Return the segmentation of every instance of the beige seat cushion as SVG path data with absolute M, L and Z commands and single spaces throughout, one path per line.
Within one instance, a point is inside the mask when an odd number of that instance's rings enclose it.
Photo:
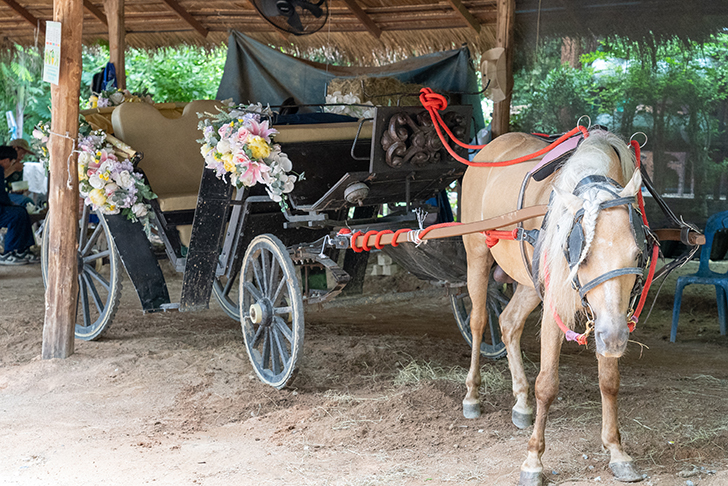
M 160 206 L 163 210 L 178 209 L 194 209 L 204 166 L 204 159 L 200 153 L 200 144 L 196 141 L 202 138 L 202 133 L 197 129 L 199 120 L 196 112 L 207 112 L 216 113 L 220 103 L 212 100 L 204 100 L 190 102 L 184 109 L 181 117 L 174 119 L 167 118 L 151 105 L 144 103 L 125 103 L 115 109 L 112 115 L 112 122 L 115 135 L 134 149 L 145 154 L 139 165 L 149 179 L 151 188 L 159 197 Z

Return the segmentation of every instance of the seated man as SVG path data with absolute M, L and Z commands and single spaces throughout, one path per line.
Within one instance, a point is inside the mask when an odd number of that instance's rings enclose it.
M 33 155 L 37 155 L 31 150 L 29 143 L 24 139 L 20 138 L 9 141 L 8 145 L 16 150 L 17 154 L 17 163 L 21 164 L 20 169 L 10 176 L 6 175 L 6 187 L 11 186 L 11 182 L 23 181 L 23 165 L 22 165 L 24 157 L 28 154 Z M 26 207 L 28 203 L 33 204 L 33 200 L 25 195 L 9 192 L 9 197 L 13 203 L 19 206 Z
M 7 227 L 7 232 L 4 243 L 5 253 L 0 256 L 0 265 L 20 265 L 37 262 L 37 257 L 29 250 L 34 243 L 30 219 L 25 208 L 13 204 L 8 195 L 5 182 L 5 178 L 17 171 L 22 169 L 22 164 L 17 161 L 17 151 L 11 146 L 0 146 L 0 166 L 3 170 L 3 179 L 0 185 L 0 227 Z

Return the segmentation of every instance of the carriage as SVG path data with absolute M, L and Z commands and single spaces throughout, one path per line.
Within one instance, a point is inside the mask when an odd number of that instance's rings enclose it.
M 197 113 L 214 112 L 222 105 L 214 101 L 196 101 L 186 104 L 125 103 L 117 107 L 85 111 L 86 120 L 95 128 L 103 128 L 117 147 L 143 172 L 158 198 L 150 201 L 155 217 L 155 234 L 151 241 L 140 226 L 121 215 L 96 214 L 84 205 L 79 228 L 79 290 L 76 338 L 90 340 L 99 338 L 112 322 L 120 301 L 122 268 L 126 270 L 145 313 L 171 310 L 196 311 L 208 308 L 212 294 L 228 316 L 242 322 L 247 350 L 259 379 L 279 389 L 289 383 L 295 374 L 304 336 L 304 305 L 331 300 L 349 284 L 361 285 L 367 256 L 348 249 L 336 235 L 343 227 L 353 232 L 416 227 L 434 206 L 426 204 L 462 177 L 466 167 L 450 157 L 437 137 L 426 111 L 417 107 L 378 107 L 372 119 L 333 122 L 327 114 L 275 118 L 276 140 L 294 163 L 294 170 L 306 174 L 289 195 L 289 209 L 283 212 L 262 189 L 235 190 L 204 166 L 198 143 Z M 465 254 L 460 237 L 450 237 L 418 245 L 386 246 L 385 251 L 400 265 L 418 277 L 448 286 L 457 325 L 470 344 L 469 301 L 465 287 Z M 485 356 L 496 358 L 506 355 L 498 330 L 498 314 L 507 302 L 507 287 L 492 285 L 490 303 L 492 325 L 480 348 Z M 442 117 L 460 140 L 470 139 L 471 109 L 467 106 L 451 106 Z M 160 260 L 165 257 L 182 277 L 180 302 L 171 302 Z M 49 242 L 43 238 L 42 267 L 45 273 Z M 315 123 L 294 124 L 302 118 Z

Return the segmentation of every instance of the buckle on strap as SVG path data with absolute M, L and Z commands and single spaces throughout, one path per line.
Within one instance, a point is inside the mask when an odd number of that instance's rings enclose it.
M 633 274 L 642 276 L 644 271 L 642 268 L 634 267 L 624 267 L 626 268 L 616 269 L 608 272 L 583 285 L 579 290 L 580 297 L 582 301 L 587 293 L 594 288 L 610 279 L 625 275 Z
M 526 230 L 522 228 L 517 228 L 517 234 L 515 239 L 518 241 L 525 241 L 529 243 L 533 247 L 535 247 L 537 241 L 541 230 L 537 229 Z

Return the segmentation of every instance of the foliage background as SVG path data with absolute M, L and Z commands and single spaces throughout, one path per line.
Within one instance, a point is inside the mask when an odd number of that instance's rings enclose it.
M 728 140 L 726 129 L 728 122 L 728 33 L 723 31 L 702 44 L 679 40 L 639 44 L 618 38 L 577 40 L 584 53 L 572 66 L 561 62 L 564 39 L 543 39 L 537 49 L 517 49 L 515 59 L 512 128 L 519 131 L 555 133 L 571 130 L 582 114 L 627 138 L 639 130 L 648 135 L 648 144 L 645 148 L 653 153 L 655 185 L 665 193 L 676 192 L 677 176 L 675 170 L 668 170 L 676 152 L 686 152 L 688 160 L 686 177 L 693 181 L 694 196 L 704 213 L 709 210 L 704 201 L 718 199 L 727 192 Z M 205 49 L 189 46 L 151 50 L 131 49 L 127 50 L 127 87 L 132 92 L 151 95 L 155 102 L 180 101 L 214 98 L 224 67 L 226 48 Z M 42 62 L 38 49 L 17 47 L 0 53 L 0 110 L 12 113 L 25 137 L 38 121 L 50 119 L 50 90 L 48 84 L 42 82 Z M 84 46 L 81 94 L 83 104 L 91 94 L 90 87 L 93 75 L 103 69 L 109 57 L 108 45 Z M 320 53 L 308 53 L 307 57 L 336 63 L 323 48 Z M 5 141 L 9 138 L 6 117 L 0 117 L 0 127 Z

